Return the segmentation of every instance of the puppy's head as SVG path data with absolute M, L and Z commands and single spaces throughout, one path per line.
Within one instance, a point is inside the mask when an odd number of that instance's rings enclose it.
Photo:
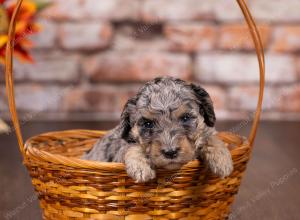
M 178 79 L 167 77 L 165 78 L 157 78 L 149 82 L 142 87 L 136 96 L 128 101 L 123 111 L 121 124 L 122 130 L 122 138 L 129 142 L 138 144 L 143 148 L 146 155 L 154 166 L 158 168 L 173 169 L 178 169 L 184 164 L 196 158 L 197 147 L 204 143 L 205 139 L 214 126 L 216 120 L 211 99 L 206 91 L 200 87 L 193 84 L 190 84 Z

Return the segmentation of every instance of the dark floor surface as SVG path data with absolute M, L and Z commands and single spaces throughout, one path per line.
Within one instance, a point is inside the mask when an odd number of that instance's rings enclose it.
M 238 194 L 232 208 L 232 212 L 231 219 L 252 220 L 300 220 L 300 122 L 263 122 L 260 127 L 254 149 L 253 156 L 250 162 Z M 21 161 L 21 156 L 18 149 L 14 134 L 5 134 L 0 136 L 0 220 L 10 219 L 27 220 L 37 220 L 41 219 L 41 213 L 31 185 L 29 176 Z M 112 127 L 115 123 L 106 123 L 72 122 L 68 123 L 58 122 L 29 122 L 23 125 L 24 136 L 27 138 L 33 135 L 48 131 L 79 128 L 92 129 L 107 129 Z M 218 129 L 235 131 L 238 129 L 240 134 L 245 134 L 246 130 L 243 122 L 219 122 Z

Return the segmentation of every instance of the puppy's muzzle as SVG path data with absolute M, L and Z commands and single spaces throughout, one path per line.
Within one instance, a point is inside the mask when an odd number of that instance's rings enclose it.
M 179 148 L 174 148 L 176 149 L 161 150 L 161 152 L 164 156 L 165 158 L 169 159 L 173 159 L 177 157 L 178 156 Z

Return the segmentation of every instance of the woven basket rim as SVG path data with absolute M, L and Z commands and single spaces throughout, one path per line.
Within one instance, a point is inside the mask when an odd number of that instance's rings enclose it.
M 98 170 L 96 169 L 103 170 L 118 172 L 122 172 L 126 169 L 124 163 L 108 162 L 91 161 L 73 157 L 69 157 L 58 154 L 48 152 L 44 150 L 41 150 L 32 145 L 32 141 L 38 138 L 48 136 L 63 136 L 72 134 L 77 133 L 82 135 L 87 134 L 99 135 L 99 138 L 104 135 L 108 131 L 100 130 L 73 129 L 71 130 L 65 130 L 48 132 L 39 134 L 32 137 L 28 139 L 25 143 L 25 164 L 28 157 L 29 158 L 36 161 L 39 163 L 44 162 L 48 163 L 52 163 L 66 166 L 74 168 L 89 169 Z M 240 143 L 235 143 L 237 147 L 232 150 L 245 146 L 246 147 L 253 147 L 249 143 L 248 139 L 246 137 L 231 133 L 232 132 L 220 132 L 219 134 L 225 137 L 227 135 L 240 138 L 242 142 Z M 199 160 L 193 160 L 182 166 L 181 169 L 185 169 L 196 168 L 202 164 Z

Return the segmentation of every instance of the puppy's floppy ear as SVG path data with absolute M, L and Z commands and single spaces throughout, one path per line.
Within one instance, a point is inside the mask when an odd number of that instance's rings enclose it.
M 196 96 L 196 97 L 198 100 L 200 112 L 200 114 L 204 117 L 204 121 L 206 125 L 210 127 L 214 127 L 214 126 L 216 119 L 213 104 L 211 99 L 208 93 L 202 88 L 193 84 L 190 84 L 191 88 Z
M 132 128 L 132 124 L 131 117 L 135 112 L 137 97 L 136 97 L 129 99 L 125 105 L 123 111 L 121 115 L 121 137 L 128 142 L 131 142 L 130 132 Z

